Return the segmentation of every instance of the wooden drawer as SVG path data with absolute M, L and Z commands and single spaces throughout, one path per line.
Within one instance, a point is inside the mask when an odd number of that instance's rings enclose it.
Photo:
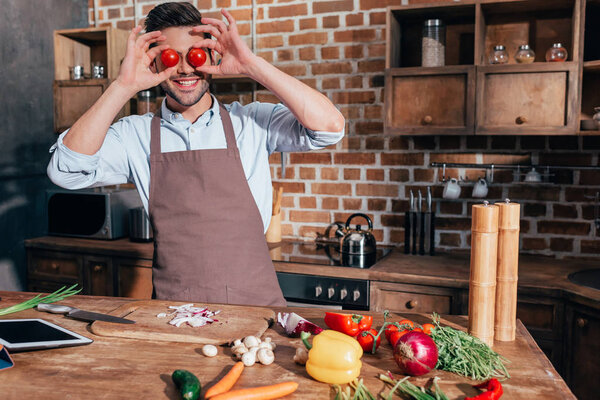
M 385 97 L 385 133 L 400 133 L 407 134 L 411 133 L 444 134 L 468 134 L 474 132 L 474 106 L 475 66 L 453 66 L 440 68 L 402 68 L 386 70 Z
M 66 253 L 38 251 L 28 251 L 28 273 L 30 278 L 45 280 L 62 281 L 69 283 L 82 283 L 82 257 L 75 255 Z
M 519 295 L 517 303 L 517 318 L 521 320 L 525 326 L 537 340 L 543 338 L 549 340 L 554 340 L 561 339 L 564 331 L 563 327 L 564 315 L 564 306 L 562 302 L 553 298 L 532 296 Z
M 548 130 L 559 133 L 573 133 L 575 129 L 574 109 L 576 100 L 576 65 L 572 63 L 554 63 L 537 65 L 511 65 L 478 67 L 478 76 L 476 133 L 492 134 L 496 133 L 500 134 L 531 133 L 547 134 Z
M 31 292 L 51 293 L 64 287 L 66 283 L 60 282 L 43 281 L 33 280 L 29 280 L 27 286 L 27 290 Z
M 139 259 L 119 259 L 115 261 L 118 275 L 118 292 L 117 296 L 141 299 L 151 299 L 153 291 L 152 278 L 152 261 Z
M 84 265 L 85 285 L 84 290 L 85 294 L 104 296 L 112 296 L 116 295 L 115 287 L 113 279 L 114 278 L 112 260 L 110 257 L 84 256 Z
M 380 312 L 386 310 L 397 312 L 404 312 L 425 313 L 436 312 L 442 314 L 456 314 L 459 307 L 457 303 L 458 299 L 453 290 L 444 288 L 412 285 L 384 282 L 371 282 L 370 295 L 370 311 L 375 311 Z

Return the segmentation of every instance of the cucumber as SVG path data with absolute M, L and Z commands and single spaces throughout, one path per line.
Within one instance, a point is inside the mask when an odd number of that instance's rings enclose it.
M 179 390 L 182 399 L 189 400 L 197 400 L 199 397 L 201 389 L 201 385 L 197 377 L 192 373 L 186 370 L 175 370 L 172 374 L 172 380 L 176 385 Z

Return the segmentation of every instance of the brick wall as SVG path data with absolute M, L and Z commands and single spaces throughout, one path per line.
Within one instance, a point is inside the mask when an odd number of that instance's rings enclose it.
M 403 226 L 409 190 L 426 192 L 426 186 L 432 186 L 438 223 L 436 239 L 437 247 L 444 250 L 468 249 L 470 241 L 470 207 L 475 201 L 471 196 L 472 185 L 465 184 L 459 200 L 442 200 L 441 171 L 427 167 L 432 162 L 505 163 L 527 163 L 557 165 L 599 165 L 600 137 L 496 136 L 409 136 L 383 135 L 383 100 L 386 6 L 408 3 L 400 0 L 332 0 L 328 1 L 266 0 L 249 0 L 193 0 L 194 4 L 207 16 L 219 17 L 219 9 L 224 6 L 232 11 L 248 44 L 252 45 L 252 14 L 256 15 L 255 52 L 278 67 L 327 95 L 346 116 L 346 138 L 337 145 L 319 152 L 287 154 L 286 178 L 282 180 L 278 154 L 271 156 L 274 183 L 284 187 L 282 232 L 286 238 L 312 238 L 323 232 L 332 221 L 345 221 L 352 212 L 364 212 L 373 220 L 378 243 L 403 244 Z M 600 257 L 600 238 L 593 223 L 594 211 L 592 196 L 600 189 L 600 171 L 582 170 L 551 170 L 551 184 L 526 185 L 514 182 L 510 171 L 495 171 L 487 198 L 492 201 L 508 198 L 522 204 L 521 247 L 523 252 L 567 257 L 572 256 Z M 131 29 L 134 24 L 133 0 L 97 0 L 99 24 Z M 214 88 L 224 102 L 277 101 L 271 94 L 261 88 L 253 92 L 252 84 L 242 82 L 217 84 Z M 480 170 L 448 170 L 447 175 L 472 180 L 484 174 Z M 136 16 L 138 21 L 160 1 L 138 0 Z M 93 0 L 90 0 L 90 25 L 94 24 Z

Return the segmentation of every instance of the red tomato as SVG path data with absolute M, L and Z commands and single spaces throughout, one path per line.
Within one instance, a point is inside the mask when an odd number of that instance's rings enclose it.
M 417 327 L 418 328 L 415 328 L 411 331 L 418 332 L 423 332 L 423 331 L 422 329 Z
M 193 48 L 188 52 L 187 57 L 187 59 L 188 63 L 194 67 L 199 67 L 203 65 L 206 61 L 207 57 L 205 51 L 199 48 Z
M 426 334 L 431 335 L 432 330 L 436 327 L 432 324 L 428 323 L 422 325 L 423 328 L 423 332 Z
M 387 341 L 391 344 L 390 338 L 393 332 L 397 332 L 398 331 L 398 327 L 394 325 L 391 325 L 387 326 L 384 332 L 386 337 Z
M 404 330 L 400 331 L 395 331 L 390 334 L 390 338 L 389 341 L 393 348 L 395 348 L 396 344 L 401 337 L 411 331 L 409 330 Z
M 406 319 L 404 319 L 398 322 L 400 323 L 398 324 L 402 325 L 406 325 L 412 329 L 413 327 L 414 329 L 414 322 L 410 320 Z
M 375 350 L 373 347 L 374 337 L 371 335 L 377 336 L 378 332 L 374 329 L 365 330 L 360 332 L 357 337 L 357 340 L 361 346 L 364 352 L 374 353 L 379 346 L 381 341 L 381 336 L 377 337 L 377 340 L 375 344 Z
M 176 66 L 179 62 L 179 56 L 177 52 L 175 50 L 171 49 L 166 49 L 161 52 L 161 62 L 167 67 L 171 67 Z

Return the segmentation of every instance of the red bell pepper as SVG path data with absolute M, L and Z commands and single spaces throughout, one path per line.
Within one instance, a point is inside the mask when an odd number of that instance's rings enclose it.
M 356 314 L 349 314 L 326 312 L 324 320 L 325 324 L 331 329 L 341 332 L 350 336 L 355 337 L 359 332 L 371 329 L 373 320 L 373 316 L 364 316 Z
M 500 383 L 496 378 L 493 378 L 488 381 L 474 386 L 472 387 L 477 388 L 485 389 L 486 391 L 480 394 L 473 397 L 467 397 L 463 400 L 495 400 L 499 399 L 502 395 L 503 391 L 502 387 Z
M 374 329 L 365 330 L 360 332 L 357 337 L 357 340 L 360 345 L 365 353 L 368 352 L 374 354 L 379 346 L 381 341 L 381 337 L 378 331 Z

